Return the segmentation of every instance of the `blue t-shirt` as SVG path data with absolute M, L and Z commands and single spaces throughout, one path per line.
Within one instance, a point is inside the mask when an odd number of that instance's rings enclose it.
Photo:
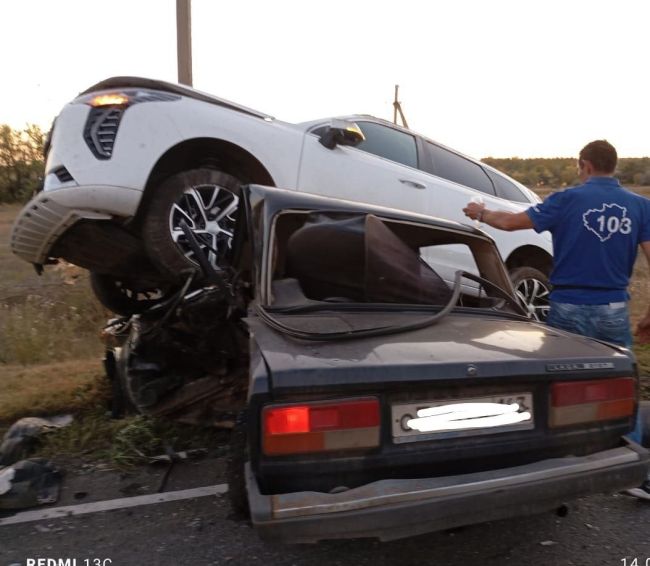
M 551 195 L 542 203 L 526 210 L 537 232 L 550 231 L 553 237 L 554 265 L 550 280 L 554 288 L 551 294 L 551 299 L 558 302 L 577 304 L 603 304 L 629 300 L 627 289 L 635 261 L 639 244 L 650 240 L 650 200 L 621 187 L 617 179 L 610 177 L 591 177 L 583 184 Z

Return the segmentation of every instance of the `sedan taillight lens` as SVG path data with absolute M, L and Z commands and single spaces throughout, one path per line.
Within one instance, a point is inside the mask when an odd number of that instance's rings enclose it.
M 630 418 L 634 413 L 636 402 L 636 382 L 634 378 L 617 378 L 613 379 L 561 382 L 551 384 L 549 419 L 549 427 L 559 427 L 583 423 Z
M 262 441 L 264 454 L 271 456 L 355 449 L 371 448 L 379 445 L 380 418 L 379 401 L 375 398 L 356 398 L 332 401 L 270 406 L 264 408 L 262 414 Z

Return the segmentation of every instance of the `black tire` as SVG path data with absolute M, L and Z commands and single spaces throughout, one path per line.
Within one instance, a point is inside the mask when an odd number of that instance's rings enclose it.
M 154 193 L 143 219 L 142 235 L 146 250 L 151 260 L 170 281 L 180 282 L 185 279 L 187 271 L 198 267 L 198 263 L 190 258 L 193 254 L 180 227 L 180 219 L 186 220 L 201 247 L 206 253 L 213 266 L 223 267 L 228 265 L 235 221 L 235 214 L 239 199 L 240 189 L 240 181 L 232 176 L 216 170 L 207 168 L 198 168 L 173 175 L 153 189 Z M 208 226 L 205 222 L 206 218 L 213 223 Z M 221 217 L 227 211 L 232 211 Z
M 248 457 L 248 432 L 247 415 L 246 411 L 241 411 L 237 416 L 234 427 L 231 433 L 229 448 L 229 452 L 226 464 L 226 477 L 228 485 L 228 497 L 231 508 L 231 518 L 238 520 L 248 520 L 250 517 L 250 512 L 246 487 L 244 465 Z
M 168 286 L 158 286 L 142 285 L 137 282 L 105 274 L 90 272 L 90 281 L 91 287 L 96 297 L 104 307 L 119 315 L 128 316 L 141 313 L 155 305 L 167 299 L 171 290 Z
M 551 290 L 551 286 L 547 275 L 535 268 L 525 266 L 512 269 L 509 274 L 518 299 L 526 311 L 531 315 L 533 319 L 541 322 L 545 321 L 548 315 L 549 305 L 549 297 Z

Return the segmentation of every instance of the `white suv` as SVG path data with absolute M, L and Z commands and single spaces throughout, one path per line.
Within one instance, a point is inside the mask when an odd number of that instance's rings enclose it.
M 14 253 L 39 267 L 60 257 L 90 270 L 95 292 L 105 304 L 117 312 L 132 312 L 149 305 L 155 293 L 179 282 L 187 268 L 194 266 L 194 252 L 183 228 L 189 227 L 214 266 L 226 264 L 234 227 L 240 185 L 255 183 L 368 203 L 466 222 L 461 208 L 474 197 L 481 197 L 489 208 L 520 212 L 540 200 L 527 188 L 494 169 L 420 135 L 380 119 L 364 115 L 291 124 L 185 86 L 136 77 L 117 77 L 98 83 L 67 104 L 56 119 L 46 145 L 46 172 L 43 189 L 23 210 L 14 224 L 11 243 Z M 493 238 L 510 272 L 517 293 L 535 317 L 543 320 L 547 307 L 548 279 L 553 260 L 550 235 L 526 231 L 509 233 L 482 226 Z M 457 267 L 472 270 L 473 259 L 451 245 L 429 259 L 446 280 Z

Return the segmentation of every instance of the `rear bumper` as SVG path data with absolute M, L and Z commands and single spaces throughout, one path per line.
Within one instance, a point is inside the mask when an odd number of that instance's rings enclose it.
M 640 485 L 646 476 L 648 467 L 648 451 L 629 441 L 625 446 L 582 457 L 569 457 L 546 460 L 527 465 L 479 473 L 434 478 L 379 481 L 335 494 L 309 492 L 263 495 L 247 462 L 246 478 L 252 522 L 262 537 L 289 543 L 306 543 L 329 539 L 373 537 L 386 541 L 459 526 L 537 513 L 553 509 L 572 499 L 590 494 L 613 492 Z

